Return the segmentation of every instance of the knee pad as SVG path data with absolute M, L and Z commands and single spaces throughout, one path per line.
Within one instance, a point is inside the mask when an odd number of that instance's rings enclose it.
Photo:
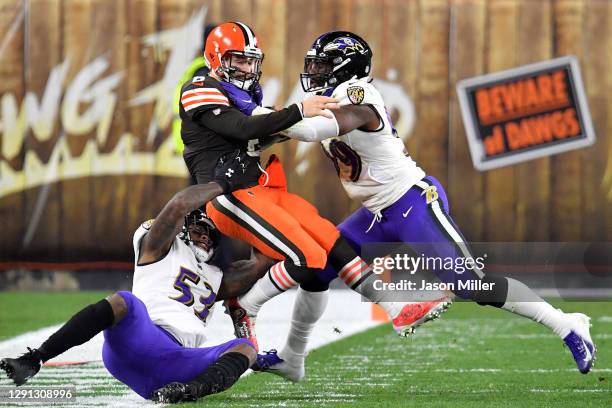
M 508 281 L 505 277 L 489 276 L 484 276 L 482 279 L 483 283 L 489 283 L 493 285 L 491 290 L 482 290 L 475 293 L 473 299 L 477 303 L 483 306 L 487 305 L 500 308 L 505 304 L 508 292 Z

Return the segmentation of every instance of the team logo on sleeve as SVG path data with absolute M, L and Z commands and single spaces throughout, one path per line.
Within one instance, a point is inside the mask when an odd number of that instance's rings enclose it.
M 347 93 L 348 97 L 352 104 L 358 105 L 359 104 L 364 100 L 364 96 L 365 92 L 363 87 L 359 86 L 351 86 L 347 88 Z
M 153 224 L 155 220 L 156 219 L 150 219 L 141 224 L 142 227 L 147 230 L 151 230 L 150 229 Z

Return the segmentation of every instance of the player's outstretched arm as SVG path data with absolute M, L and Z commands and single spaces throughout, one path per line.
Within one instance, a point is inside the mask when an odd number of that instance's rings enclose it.
M 281 134 L 290 138 L 302 141 L 311 142 L 319 142 L 323 140 L 345 134 L 355 129 L 362 128 L 369 130 L 374 130 L 378 128 L 380 123 L 378 116 L 370 105 L 347 105 L 338 107 L 332 111 L 326 110 L 327 116 L 322 115 L 310 118 L 306 118 L 292 126 Z M 253 111 L 254 115 L 266 113 L 265 108 L 259 108 Z
M 197 122 L 223 136 L 231 139 L 244 140 L 258 139 L 285 130 L 305 118 L 312 117 L 319 115 L 329 117 L 333 116 L 329 110 L 338 108 L 336 99 L 323 96 L 312 96 L 305 99 L 300 105 L 295 104 L 276 112 L 270 109 L 253 116 L 247 116 L 236 108 L 215 110 L 210 109 L 197 116 Z
M 223 189 L 217 182 L 210 182 L 206 184 L 191 186 L 176 193 L 168 203 L 164 207 L 156 218 L 149 232 L 142 238 L 141 245 L 140 256 L 138 262 L 140 264 L 154 262 L 162 258 L 170 247 L 175 237 L 181 230 L 184 220 L 186 214 L 198 208 L 217 196 L 223 194 Z
M 221 157 L 215 168 L 213 181 L 206 184 L 190 186 L 176 193 L 164 207 L 156 218 L 149 232 L 142 238 L 140 251 L 139 264 L 155 262 L 163 257 L 168 251 L 175 237 L 182 227 L 185 215 L 202 206 L 219 195 L 228 193 L 239 187 L 240 175 L 245 174 L 248 164 L 245 153 L 236 151 L 225 156 Z
M 380 120 L 372 105 L 352 105 L 350 106 L 344 106 L 340 109 L 336 110 L 333 112 L 339 128 L 339 134 L 342 135 L 356 129 L 363 128 L 367 130 L 374 130 L 378 128 L 380 124 Z

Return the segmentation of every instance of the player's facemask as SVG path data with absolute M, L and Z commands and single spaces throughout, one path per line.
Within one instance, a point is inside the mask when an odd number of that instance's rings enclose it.
M 251 53 L 232 51 L 228 51 L 223 57 L 220 70 L 222 73 L 222 77 L 228 82 L 239 88 L 247 91 L 251 89 L 254 85 L 258 83 L 262 73 L 261 68 L 263 59 L 263 55 L 260 51 Z M 250 71 L 243 71 L 237 66 L 239 62 L 243 65 L 248 61 L 251 62 Z
M 185 217 L 185 222 L 182 231 L 179 236 L 189 247 L 193 252 L 198 262 L 207 262 L 213 257 L 219 238 L 219 233 L 212 222 L 202 210 L 196 210 Z
M 302 87 L 305 92 L 312 92 L 324 90 L 338 85 L 335 77 L 333 77 L 333 70 L 332 63 L 327 59 L 314 56 L 306 56 L 304 63 L 304 72 L 300 74 L 301 83 Z

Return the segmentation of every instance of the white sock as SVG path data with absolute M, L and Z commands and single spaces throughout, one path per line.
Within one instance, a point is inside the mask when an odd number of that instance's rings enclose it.
M 507 278 L 508 282 L 508 291 L 507 300 L 501 308 L 511 312 L 531 319 L 546 326 L 562 338 L 568 335 L 571 329 L 568 323 L 567 317 L 565 313 L 559 309 L 556 309 L 536 294 L 528 287 L 523 283 L 511 278 Z
M 298 365 L 302 364 L 306 354 L 306 349 L 310 335 L 316 323 L 325 311 L 328 302 L 329 294 L 329 290 L 318 292 L 311 292 L 298 288 L 293 310 L 291 327 L 284 347 L 278 355 L 291 365 Z
M 391 319 L 393 319 L 398 316 L 404 306 L 409 303 L 417 303 L 415 302 L 391 302 L 383 301 L 384 293 L 374 289 L 372 282 L 381 277 L 372 272 L 372 268 L 368 265 L 359 257 L 356 257 L 344 266 L 340 271 L 338 275 L 341 280 L 353 290 L 357 292 L 370 301 L 378 304 L 384 309 Z
M 271 267 L 269 271 L 264 276 L 258 280 L 248 292 L 242 296 L 238 298 L 239 303 L 247 312 L 250 316 L 256 316 L 264 303 L 281 293 L 298 284 L 296 283 L 287 272 L 283 262 L 279 262 Z

